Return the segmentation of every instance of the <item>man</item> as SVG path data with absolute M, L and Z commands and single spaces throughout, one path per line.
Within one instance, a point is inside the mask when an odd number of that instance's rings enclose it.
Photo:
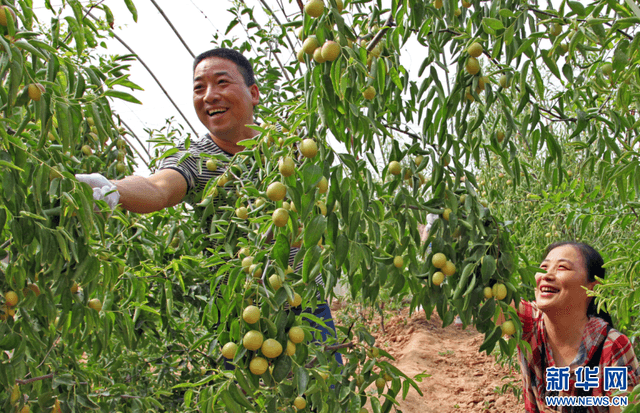
M 253 109 L 259 102 L 259 91 L 253 76 L 253 71 L 248 61 L 240 53 L 227 49 L 215 49 L 197 56 L 194 65 L 194 81 L 193 98 L 196 114 L 210 133 L 202 140 L 201 151 L 212 151 L 216 154 L 232 155 L 244 149 L 236 143 L 253 137 L 259 133 L 245 125 L 254 124 Z M 96 188 L 101 187 L 104 192 L 117 191 L 102 198 L 94 192 L 94 196 L 105 201 L 113 208 L 119 202 L 124 209 L 138 213 L 149 213 L 173 206 L 183 201 L 189 195 L 203 189 L 210 177 L 204 177 L 197 183 L 197 170 L 190 170 L 179 165 L 164 162 L 156 173 L 148 177 L 130 176 L 122 180 L 111 183 L 103 177 L 79 175 L 78 179 Z M 191 166 L 195 166 L 195 159 L 187 161 Z
M 78 180 L 94 187 L 94 199 L 106 201 L 112 209 L 119 203 L 124 209 L 138 213 L 149 213 L 173 206 L 184 201 L 194 206 L 200 201 L 199 196 L 211 178 L 221 175 L 222 169 L 210 172 L 204 165 L 208 157 L 199 156 L 203 153 L 210 155 L 224 155 L 230 157 L 244 149 L 238 142 L 255 137 L 258 132 L 246 126 L 254 123 L 254 108 L 259 102 L 260 95 L 250 63 L 244 56 L 235 50 L 220 48 L 201 53 L 194 61 L 193 88 L 193 104 L 199 119 L 209 132 L 205 137 L 193 139 L 188 150 L 182 145 L 178 146 L 179 152 L 163 159 L 156 173 L 149 177 L 131 176 L 113 183 L 100 174 L 77 175 Z M 321 304 L 314 314 L 329 321 L 332 315 L 327 304 Z M 335 327 L 332 320 L 325 323 L 334 331 L 328 331 L 319 325 L 324 341 L 328 334 L 335 335 Z M 292 265 L 296 250 L 292 250 L 290 257 Z M 341 364 L 340 354 L 335 356 Z M 320 276 L 317 282 L 323 282 Z M 188 152 L 189 156 L 183 157 Z

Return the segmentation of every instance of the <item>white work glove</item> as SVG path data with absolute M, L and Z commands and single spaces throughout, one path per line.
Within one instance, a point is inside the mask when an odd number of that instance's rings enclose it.
M 106 202 L 112 210 L 118 205 L 120 197 L 117 187 L 102 175 L 97 173 L 90 174 L 76 174 L 75 176 L 79 181 L 90 185 L 93 189 L 93 196 L 94 200 L 100 200 Z M 98 210 L 97 205 L 95 210 Z

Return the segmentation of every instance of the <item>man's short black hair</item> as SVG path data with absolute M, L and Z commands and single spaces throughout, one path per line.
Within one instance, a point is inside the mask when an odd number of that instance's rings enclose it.
M 256 83 L 253 70 L 251 65 L 247 58 L 237 51 L 232 49 L 222 48 L 216 48 L 204 52 L 200 54 L 194 59 L 193 70 L 195 72 L 196 67 L 202 60 L 213 57 L 217 57 L 231 61 L 236 64 L 237 67 L 244 79 L 246 86 L 251 86 Z

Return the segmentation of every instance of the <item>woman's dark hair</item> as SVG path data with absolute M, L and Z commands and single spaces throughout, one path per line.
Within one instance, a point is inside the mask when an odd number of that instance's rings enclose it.
M 554 249 L 561 246 L 571 246 L 577 249 L 581 254 L 584 260 L 586 268 L 588 281 L 591 282 L 596 281 L 596 276 L 602 279 L 605 279 L 605 267 L 603 269 L 604 261 L 601 255 L 594 248 L 587 244 L 573 241 L 564 241 L 554 243 L 548 246 L 545 253 L 545 257 Z M 592 298 L 587 309 L 587 316 L 591 317 L 595 316 L 601 318 L 613 327 L 613 322 L 611 316 L 604 310 L 597 311 L 597 307 L 595 303 L 595 298 Z
M 213 57 L 216 57 L 228 60 L 236 64 L 238 70 L 243 77 L 246 86 L 251 86 L 256 83 L 252 66 L 246 57 L 236 50 L 224 48 L 216 48 L 203 52 L 194 59 L 193 70 L 195 72 L 196 67 L 202 60 Z

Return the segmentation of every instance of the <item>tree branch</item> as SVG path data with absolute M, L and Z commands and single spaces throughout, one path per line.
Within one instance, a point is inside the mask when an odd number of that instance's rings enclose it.
M 367 53 L 371 53 L 376 46 L 386 34 L 389 28 L 396 26 L 393 18 L 393 14 L 390 14 L 387 20 L 384 24 L 384 27 L 376 35 L 371 42 L 367 45 Z
M 609 93 L 609 94 L 605 100 L 600 107 L 598 111 L 598 114 L 601 114 L 603 109 L 604 109 L 605 105 L 608 103 L 612 96 L 612 93 Z
M 195 56 L 186 43 L 175 27 L 173 25 L 164 12 L 156 2 L 155 0 L 150 0 L 153 4 L 158 10 L 165 20 L 169 25 L 173 31 L 190 54 L 192 58 L 195 58 Z
M 23 385 L 29 384 L 34 382 L 53 378 L 54 376 L 53 372 L 50 374 L 46 375 L 23 380 L 19 379 L 16 379 L 15 382 L 16 384 Z
M 45 362 L 51 352 L 56 346 L 59 343 L 60 339 L 59 337 L 53 344 L 49 350 L 48 350 L 40 364 L 36 367 L 39 368 L 45 363 Z
M 288 74 L 284 66 L 280 60 L 277 54 L 278 53 L 272 53 L 281 69 L 282 72 L 287 80 L 288 81 L 290 81 Z M 267 9 L 271 14 L 276 21 L 281 27 L 282 29 L 282 26 L 275 15 L 272 10 L 265 5 Z M 263 30 L 262 26 L 258 24 L 258 23 L 254 21 L 254 22 L 259 30 Z M 248 29 L 242 24 L 243 28 L 249 37 Z M 241 4 L 242 3 L 246 8 L 247 6 L 244 0 L 240 0 Z M 290 44 L 293 51 L 293 46 L 290 41 Z M 261 2 L 264 6 L 264 3 L 262 1 Z M 287 40 L 289 40 L 288 38 L 287 36 Z
M 287 32 L 275 14 L 264 0 L 260 0 L 261 4 L 267 9 L 276 22 L 281 28 L 290 46 L 292 51 L 296 50 L 295 49 L 293 44 L 289 38 Z M 283 72 L 287 81 L 291 81 L 288 77 L 287 71 L 283 70 Z
M 342 343 L 345 344 L 348 339 L 355 324 L 355 321 L 353 321 L 350 326 L 348 330 L 345 338 Z
M 351 348 L 355 347 L 355 344 L 351 342 L 347 343 L 345 343 L 328 346 L 324 346 L 324 347 L 323 351 L 327 352 L 328 351 L 333 351 L 344 348 Z M 310 362 L 305 365 L 305 368 L 310 368 L 314 366 L 317 361 L 317 357 L 314 357 Z
M 150 161 L 151 159 L 151 155 L 148 150 L 144 147 L 144 145 L 138 137 L 126 123 L 123 119 L 119 119 L 121 123 L 125 126 L 128 131 L 140 144 L 144 150 Z M 148 169 L 150 164 L 146 161 L 144 159 L 137 150 L 136 151 L 140 157 L 147 167 Z
M 354 343 L 350 342 L 348 343 L 343 343 L 324 347 L 324 351 L 333 351 L 345 348 L 352 348 L 355 346 Z
M 378 308 L 379 314 L 381 318 L 381 326 L 382 334 L 386 334 L 384 323 L 384 311 L 383 313 L 384 306 L 384 302 L 383 304 L 382 302 Z
M 421 140 L 422 142 L 436 150 L 439 149 L 434 145 L 425 141 L 418 135 L 414 133 L 404 130 L 398 128 L 388 124 L 382 124 L 386 127 L 390 129 L 406 135 L 414 139 Z
M 142 155 L 131 143 L 126 137 L 122 136 L 121 136 L 129 145 L 138 155 L 143 162 L 144 162 L 147 167 L 149 167 L 149 165 L 144 159 L 142 156 Z
M 86 12 L 84 16 L 84 18 L 86 18 L 90 11 L 96 7 L 102 4 L 106 0 L 101 0 L 96 4 L 90 5 L 89 9 Z M 67 35 L 63 41 L 63 43 L 65 43 L 70 39 L 72 35 L 72 31 L 70 29 L 69 31 L 67 34 Z M 80 23 L 82 22 L 77 22 Z
M 573 117 L 574 118 L 563 118 L 558 115 L 553 113 L 549 110 L 541 107 L 539 107 L 539 110 L 548 114 L 551 116 L 555 117 L 557 119 L 548 119 L 551 121 L 555 122 L 559 121 L 568 122 L 577 122 L 577 118 Z
M 544 15 L 549 17 L 558 18 L 563 18 L 563 17 L 555 15 L 555 14 L 537 9 L 532 7 L 527 7 L 527 9 L 532 11 L 535 13 Z M 620 29 L 615 30 L 624 36 L 629 40 L 633 40 L 633 36 L 630 35 Z M 576 21 L 582 22 L 586 22 L 588 20 L 584 19 L 576 19 Z M 608 22 L 607 22 L 603 24 L 605 24 L 610 27 L 614 25 Z

